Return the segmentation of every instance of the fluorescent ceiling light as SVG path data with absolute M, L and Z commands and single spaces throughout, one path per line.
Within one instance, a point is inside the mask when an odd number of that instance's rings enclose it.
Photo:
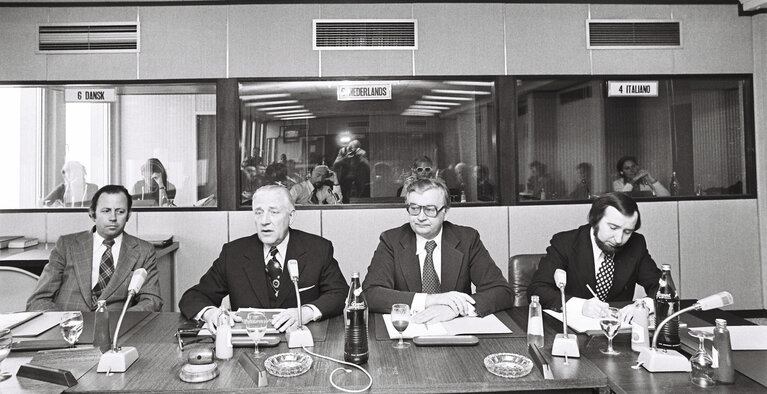
M 423 98 L 429 100 L 437 100 L 458 101 L 471 101 L 475 100 L 473 98 L 465 97 L 442 96 L 427 95 L 424 95 Z
M 298 100 L 283 100 L 279 101 L 272 101 L 258 102 L 246 103 L 245 106 L 248 107 L 254 107 L 265 106 L 274 105 L 291 104 L 298 103 Z
M 428 113 L 424 113 L 410 112 L 406 111 L 401 114 L 403 116 L 418 116 L 425 117 L 434 116 L 434 114 Z
M 314 114 L 309 111 L 305 111 L 307 112 L 295 113 L 290 113 L 273 115 L 274 117 L 279 118 L 291 117 L 298 116 L 312 115 Z
M 281 114 L 298 113 L 306 113 L 310 111 L 307 109 L 297 109 L 295 110 L 290 110 L 276 111 L 266 112 L 267 115 L 277 115 Z
M 449 110 L 450 108 L 451 107 L 443 106 L 439 106 L 419 105 L 411 105 L 410 109 L 411 108 L 416 109 L 416 108 L 420 109 L 424 109 L 443 110 Z
M 439 113 L 442 111 L 440 110 L 427 109 L 413 108 L 412 107 L 407 109 L 404 111 L 415 112 L 422 112 L 435 113 Z
M 304 106 L 302 105 L 289 105 L 287 106 L 268 107 L 262 108 L 257 108 L 258 111 L 271 111 L 280 110 L 293 109 L 304 108 Z
M 480 95 L 489 95 L 492 93 L 488 91 L 465 90 L 461 90 L 441 89 L 432 89 L 432 92 L 444 94 L 457 94 Z
M 269 99 L 287 97 L 291 96 L 290 95 L 289 93 L 278 93 L 274 94 L 269 94 L 249 95 L 241 96 L 240 99 L 244 101 L 249 101 Z
M 310 115 L 297 116 L 287 117 L 283 117 L 279 119 L 281 120 L 291 120 L 308 119 L 312 119 L 316 118 L 316 116 L 312 114 L 308 114 Z
M 423 105 L 437 105 L 444 106 L 442 105 L 453 106 L 457 106 L 461 105 L 460 103 L 441 101 L 432 101 L 422 100 L 418 100 L 417 99 L 416 104 Z
M 470 86 L 475 86 L 490 87 L 494 86 L 494 82 L 482 81 L 444 81 L 442 82 L 449 85 Z

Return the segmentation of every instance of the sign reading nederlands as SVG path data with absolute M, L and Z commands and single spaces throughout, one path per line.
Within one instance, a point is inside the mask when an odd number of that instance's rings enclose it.
M 389 100 L 392 98 L 391 85 L 390 83 L 369 83 L 371 84 L 339 85 L 337 88 L 337 97 L 339 101 L 368 100 Z

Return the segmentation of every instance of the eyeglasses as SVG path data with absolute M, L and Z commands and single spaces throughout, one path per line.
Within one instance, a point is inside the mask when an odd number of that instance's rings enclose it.
M 439 213 L 447 207 L 445 205 L 438 209 L 436 206 L 430 205 L 426 206 L 422 206 L 414 204 L 409 204 L 406 208 L 408 212 L 411 216 L 418 216 L 423 209 L 424 214 L 428 217 L 432 218 L 436 217 Z
M 418 167 L 414 170 L 419 173 L 423 172 L 427 172 L 428 173 L 432 172 L 432 168 L 430 167 Z

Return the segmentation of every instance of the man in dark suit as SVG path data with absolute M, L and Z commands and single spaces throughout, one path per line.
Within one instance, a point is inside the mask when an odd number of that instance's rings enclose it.
M 333 255 L 333 247 L 331 241 L 289 227 L 295 215 L 295 208 L 288 189 L 279 185 L 268 185 L 260 188 L 253 195 L 252 207 L 255 215 L 256 234 L 235 240 L 224 245 L 219 257 L 202 277 L 199 283 L 185 292 L 178 305 L 185 317 L 206 321 L 210 330 L 215 331 L 216 318 L 220 313 L 218 306 L 227 294 L 230 298 L 231 307 L 235 310 L 243 307 L 266 308 L 288 308 L 272 318 L 272 325 L 281 331 L 299 326 L 295 290 L 287 269 L 287 261 L 297 259 L 299 271 L 299 291 L 301 295 L 303 324 L 342 313 L 348 290 L 348 286 Z
M 417 323 L 446 321 L 459 316 L 473 315 L 483 316 L 511 307 L 513 303 L 513 294 L 509 285 L 483 245 L 476 230 L 446 222 L 445 217 L 449 208 L 449 190 L 442 180 L 433 178 L 417 179 L 408 186 L 406 200 L 410 223 L 381 233 L 379 245 L 373 256 L 363 287 L 371 312 L 389 313 L 393 303 L 407 303 L 415 313 L 413 321 Z M 471 294 L 472 282 L 476 287 L 476 292 Z
M 89 214 L 95 224 L 92 230 L 61 236 L 58 240 L 32 294 L 27 301 L 27 310 L 68 310 L 91 311 L 96 309 L 97 300 L 106 300 L 109 310 L 121 310 L 127 297 L 132 272 L 136 269 L 143 268 L 147 270 L 147 278 L 128 311 L 160 311 L 162 307 L 154 247 L 149 243 L 124 233 L 124 228 L 130 216 L 131 202 L 130 193 L 121 185 L 107 185 L 98 190 L 92 199 Z
M 562 309 L 560 292 L 554 281 L 554 272 L 560 268 L 568 274 L 565 289 L 568 310 L 575 308 L 587 316 L 596 317 L 612 301 L 632 301 L 636 283 L 643 286 L 647 294 L 652 296 L 656 293 L 661 272 L 648 252 L 644 236 L 635 232 L 641 225 L 641 217 L 636 202 L 625 193 L 615 192 L 601 196 L 593 202 L 588 217 L 588 224 L 572 230 L 555 234 L 527 290 L 529 296 L 538 295 L 543 308 Z M 596 291 L 597 297 L 593 297 L 586 285 Z

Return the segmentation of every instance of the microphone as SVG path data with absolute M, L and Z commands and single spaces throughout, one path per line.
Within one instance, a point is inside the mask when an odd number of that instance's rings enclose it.
M 123 319 L 132 298 L 137 294 L 144 283 L 147 276 L 147 271 L 143 268 L 135 270 L 128 287 L 128 294 L 123 309 L 116 326 L 112 348 L 101 356 L 96 372 L 107 372 L 105 373 L 116 372 L 121 373 L 126 371 L 138 358 L 138 353 L 135 347 L 127 347 L 121 348 L 117 346 L 119 333 Z
M 311 332 L 308 328 L 303 325 L 302 312 L 302 305 L 300 297 L 300 291 L 298 283 L 299 275 L 298 263 L 296 259 L 292 259 L 287 262 L 289 274 L 293 282 L 296 295 L 299 328 L 292 330 L 288 330 L 286 334 L 289 348 L 308 347 L 313 347 L 313 338 Z
M 650 372 L 691 372 L 691 367 L 688 359 L 680 353 L 676 351 L 668 349 L 657 349 L 657 340 L 663 326 L 668 322 L 678 316 L 689 311 L 698 310 L 708 310 L 730 305 L 734 302 L 732 295 L 728 291 L 724 291 L 702 298 L 689 307 L 680 310 L 672 314 L 656 325 L 655 333 L 650 348 L 641 348 L 639 357 L 637 361 L 646 369 Z
M 554 279 L 556 284 L 558 288 L 562 289 L 566 286 L 567 280 L 567 275 L 565 271 L 561 269 L 557 269 L 554 274 Z
M 580 357 L 580 354 L 576 336 L 570 337 L 569 338 L 567 330 L 567 319 L 566 304 L 565 289 L 567 282 L 567 272 L 561 269 L 557 269 L 554 274 L 554 279 L 556 286 L 560 289 L 561 297 L 563 320 L 563 334 L 557 334 L 552 345 L 552 355 L 559 356 L 564 356 L 567 364 L 567 357 Z

